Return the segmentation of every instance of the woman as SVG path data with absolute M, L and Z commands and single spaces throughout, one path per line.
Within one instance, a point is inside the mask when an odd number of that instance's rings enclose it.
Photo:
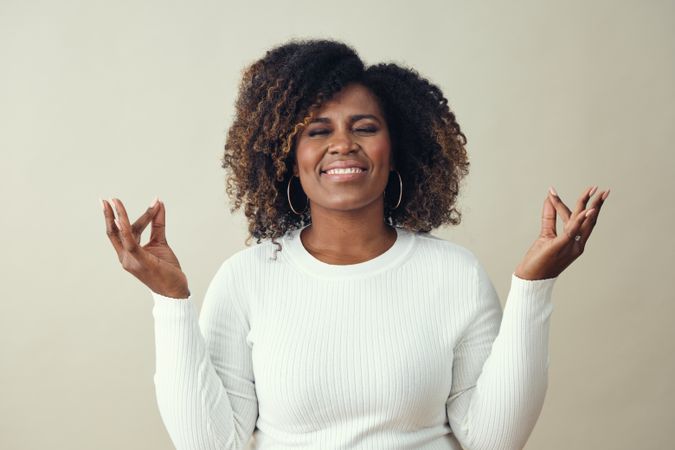
M 107 232 L 124 268 L 148 286 L 154 299 L 156 350 L 155 383 L 159 409 L 171 438 L 178 449 L 242 449 L 253 435 L 256 448 L 363 449 L 520 449 L 525 443 L 539 415 L 547 386 L 549 318 L 552 310 L 551 293 L 555 280 L 582 252 L 609 191 L 600 192 L 587 207 L 597 188 L 585 189 L 572 212 L 552 190 L 544 200 L 541 233 L 512 274 L 509 295 L 503 312 L 496 292 L 482 265 L 468 249 L 428 234 L 442 224 L 459 224 L 461 215 L 454 207 L 461 179 L 468 171 L 466 140 L 440 89 L 411 69 L 388 63 L 365 67 L 353 48 L 331 40 L 294 40 L 270 50 L 246 70 L 241 83 L 235 120 L 228 133 L 222 167 L 231 171 L 226 190 L 235 203 L 232 211 L 243 206 L 255 244 L 225 259 L 209 285 L 199 319 L 181 266 L 165 240 L 165 205 L 158 200 L 132 225 L 120 200 L 103 203 Z M 151 242 L 140 246 L 141 232 L 152 222 Z M 564 221 L 563 233 L 556 233 L 556 214 Z

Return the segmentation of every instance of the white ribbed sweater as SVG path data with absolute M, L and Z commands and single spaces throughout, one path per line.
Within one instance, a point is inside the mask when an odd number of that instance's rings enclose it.
M 350 265 L 330 265 L 315 258 L 303 246 L 295 229 L 279 240 L 282 251 L 269 239 L 237 252 L 224 261 L 209 284 L 199 317 L 192 299 L 173 299 L 153 292 L 156 348 L 155 386 L 159 411 L 176 449 L 419 449 L 522 449 L 539 416 L 547 386 L 549 320 L 553 307 L 550 295 L 556 278 L 524 281 L 513 274 L 504 312 L 488 275 L 473 253 L 459 245 L 430 235 L 397 228 L 397 240 L 386 252 L 368 261 Z

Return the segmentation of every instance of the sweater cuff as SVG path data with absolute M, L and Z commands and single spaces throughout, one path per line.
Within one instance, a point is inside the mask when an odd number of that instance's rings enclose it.
M 558 277 L 558 276 L 550 278 L 534 280 L 529 280 L 523 279 L 515 275 L 515 271 L 512 274 L 512 289 L 517 289 L 520 294 L 527 296 L 550 295 L 553 286 Z
M 152 296 L 155 302 L 162 301 L 174 302 L 177 300 L 190 300 L 192 297 L 192 293 L 186 298 L 180 298 L 168 297 L 157 293 L 148 288 L 148 290 Z
M 541 321 L 545 321 L 551 313 L 553 308 L 552 299 L 552 292 L 554 284 L 558 277 L 535 280 L 528 280 L 520 278 L 512 272 L 511 285 L 505 308 L 517 311 L 520 316 L 524 318 L 535 318 Z
M 186 298 L 178 298 L 168 297 L 149 290 L 153 299 L 154 306 L 153 309 L 153 314 L 156 319 L 163 319 L 173 318 L 175 319 L 186 316 L 195 312 L 194 302 L 192 299 L 192 295 Z

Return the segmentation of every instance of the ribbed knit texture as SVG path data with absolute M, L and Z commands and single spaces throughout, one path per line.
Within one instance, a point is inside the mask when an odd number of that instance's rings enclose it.
M 471 251 L 459 245 L 430 235 L 397 228 L 397 240 L 386 252 L 366 262 L 350 265 L 329 265 L 315 258 L 305 249 L 295 229 L 279 240 L 282 250 L 269 239 L 240 251 L 223 261 L 209 285 L 199 316 L 192 299 L 174 299 L 153 293 L 156 348 L 155 390 L 161 417 L 176 448 L 180 450 L 235 449 L 253 448 L 260 449 L 425 449 L 452 450 L 522 449 L 540 414 L 547 387 L 549 320 L 553 307 L 550 295 L 556 278 L 529 281 L 511 274 L 511 286 L 503 312 L 496 292 L 484 268 Z

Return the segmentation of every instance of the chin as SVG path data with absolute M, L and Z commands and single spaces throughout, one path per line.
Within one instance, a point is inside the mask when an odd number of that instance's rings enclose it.
M 319 203 L 317 202 L 311 202 L 313 206 L 328 210 L 351 211 L 355 211 L 362 210 L 366 208 L 379 208 L 383 209 L 383 199 L 381 194 L 373 197 L 364 197 L 360 195 L 356 197 L 347 195 L 341 196 L 336 195 L 329 199 L 328 201 Z M 377 205 L 378 201 L 382 204 Z

